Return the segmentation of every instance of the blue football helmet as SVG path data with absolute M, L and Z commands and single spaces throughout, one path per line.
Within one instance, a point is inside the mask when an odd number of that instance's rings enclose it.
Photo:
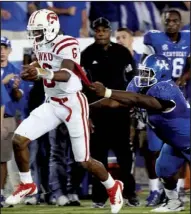
M 166 81 L 171 79 L 172 67 L 170 61 L 165 56 L 156 54 L 154 54 L 146 57 L 141 64 L 138 65 L 138 75 L 134 77 L 135 85 L 138 87 L 149 87 L 157 83 L 157 82 Z

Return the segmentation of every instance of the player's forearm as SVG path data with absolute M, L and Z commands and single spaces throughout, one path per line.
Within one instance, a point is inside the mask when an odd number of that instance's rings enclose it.
M 101 99 L 97 101 L 90 104 L 88 105 L 92 108 L 100 108 L 104 107 L 117 108 L 122 105 L 123 104 L 121 104 L 117 101 L 106 98 L 102 98 L 104 99 Z
M 60 82 L 68 82 L 71 76 L 71 73 L 70 75 L 69 71 L 64 70 L 61 70 L 54 72 L 54 75 L 52 79 L 52 80 Z
M 31 15 L 35 10 L 36 12 L 37 8 L 35 4 L 34 3 L 30 3 L 28 6 L 28 13 Z
M 112 90 L 112 93 L 110 98 L 116 100 L 121 103 L 129 106 L 133 106 L 142 108 L 146 109 L 161 110 L 162 108 L 161 104 L 154 98 L 150 96 L 139 94 L 131 92 L 120 91 Z
M 69 80 L 71 76 L 70 72 L 72 72 L 69 69 L 63 68 L 60 70 L 54 72 L 54 71 L 46 69 L 38 68 L 37 67 L 38 77 L 41 77 L 45 79 L 52 80 L 60 82 L 68 82 L 68 80 Z
M 82 28 L 87 28 L 88 24 L 87 12 L 88 11 L 84 10 L 82 12 Z

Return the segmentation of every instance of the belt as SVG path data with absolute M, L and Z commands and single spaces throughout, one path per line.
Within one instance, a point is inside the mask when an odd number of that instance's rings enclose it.
M 69 114 L 66 119 L 67 123 L 70 119 L 72 114 L 72 109 L 64 104 L 64 103 L 68 101 L 68 98 L 67 97 L 63 98 L 51 97 L 51 101 L 52 100 L 59 103 L 59 104 L 63 106 L 67 109 L 68 109 L 69 113 Z
M 8 114 L 4 114 L 4 118 L 9 118 L 14 116 Z

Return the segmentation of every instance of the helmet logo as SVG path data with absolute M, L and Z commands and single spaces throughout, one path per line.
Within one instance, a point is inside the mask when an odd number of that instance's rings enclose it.
M 55 23 L 53 22 L 58 20 L 58 16 L 54 13 L 52 12 L 48 14 L 47 17 L 48 22 L 50 22 L 51 24 Z
M 165 60 L 157 60 L 156 63 L 156 65 L 160 67 L 160 70 L 164 68 L 167 70 L 169 70 L 169 66 L 168 63 L 165 62 Z

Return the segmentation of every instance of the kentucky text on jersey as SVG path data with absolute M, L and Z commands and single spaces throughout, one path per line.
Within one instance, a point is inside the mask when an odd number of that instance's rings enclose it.
M 169 51 L 163 51 L 162 54 L 167 57 L 187 57 L 187 52 L 183 51 L 185 52 L 181 52 Z

